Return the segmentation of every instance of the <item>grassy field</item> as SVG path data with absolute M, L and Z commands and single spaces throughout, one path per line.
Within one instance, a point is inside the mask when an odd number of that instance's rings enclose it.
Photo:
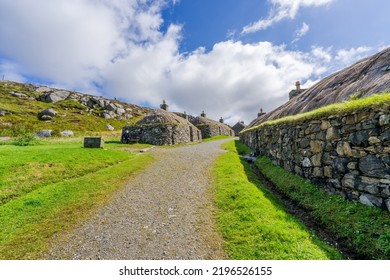
M 346 200 L 340 196 L 336 195 L 329 195 L 323 192 L 303 178 L 286 171 L 282 168 L 274 165 L 266 156 L 258 159 L 255 163 L 266 177 L 285 195 L 307 210 L 313 220 L 328 230 L 331 234 L 339 239 L 348 249 L 356 254 L 358 259 L 390 259 L 390 214 L 386 211 L 371 207 L 366 206 L 360 203 Z
M 149 154 L 136 155 L 120 148 L 124 146 L 116 142 L 107 142 L 104 149 L 88 149 L 82 148 L 82 142 L 68 139 L 56 139 L 49 141 L 41 141 L 39 145 L 22 147 L 11 145 L 0 145 L 0 259 L 33 259 L 46 249 L 48 241 L 53 234 L 71 228 L 74 224 L 88 216 L 93 208 L 109 200 L 114 191 L 122 187 L 137 172 L 145 168 L 153 159 Z M 146 145 L 125 145 L 126 148 L 137 149 L 144 148 Z
M 215 177 L 215 199 L 217 207 L 217 224 L 225 240 L 226 249 L 231 259 L 275 259 L 279 260 L 294 259 L 341 259 L 340 254 L 333 248 L 321 241 L 300 222 L 291 215 L 287 213 L 284 208 L 265 187 L 261 184 L 248 164 L 239 158 L 239 153 L 248 149 L 237 141 L 230 141 L 223 146 L 229 151 L 220 156 L 216 162 L 214 171 Z

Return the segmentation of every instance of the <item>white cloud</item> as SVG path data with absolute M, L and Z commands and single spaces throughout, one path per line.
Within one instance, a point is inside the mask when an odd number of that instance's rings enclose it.
M 308 33 L 310 29 L 309 25 L 304 22 L 303 22 L 302 26 L 297 30 L 296 29 L 295 36 L 295 37 L 293 41 L 292 40 L 292 44 L 296 43 L 304 36 Z
M 7 80 L 19 82 L 25 82 L 25 79 L 21 73 L 20 69 L 18 69 L 18 65 L 15 64 L 11 62 L 5 61 L 0 61 L 0 79 L 3 80 Z
M 342 49 L 338 51 L 336 56 L 335 59 L 340 62 L 341 62 L 342 65 L 349 65 L 357 61 L 358 60 L 363 58 L 367 56 L 372 50 L 370 47 L 362 46 L 357 48 L 352 48 L 348 50 Z
M 330 3 L 334 0 L 268 0 L 272 5 L 272 7 L 267 18 L 259 20 L 244 27 L 242 31 L 242 34 L 254 33 L 255 32 L 266 29 L 274 24 L 279 22 L 285 19 L 294 19 L 296 16 L 300 8 L 305 7 L 316 7 L 325 5 Z
M 160 40 L 161 34 L 158 30 L 162 22 L 160 11 L 161 1 L 135 0 L 91 0 L 79 1 L 57 0 L 48 1 L 44 0 L 27 1 L 19 0 L 3 0 L 0 12 L 0 37 L 3 38 L 0 47 L 0 54 L 22 65 L 25 73 L 30 73 L 34 75 L 59 84 L 69 85 L 70 83 L 81 88 L 89 87 L 88 83 L 92 80 L 99 82 L 101 70 L 105 68 L 111 61 L 126 54 L 129 41 L 134 43 L 145 42 L 154 42 Z
M 260 107 L 268 111 L 274 108 L 287 100 L 288 93 L 294 86 L 295 80 L 306 80 L 317 71 L 312 55 L 287 50 L 281 46 L 275 46 L 268 42 L 262 42 L 255 44 L 245 44 L 233 41 L 228 41 L 217 43 L 209 53 L 203 47 L 184 57 L 178 53 L 174 34 L 150 48 L 136 48 L 131 56 L 111 66 L 105 75 L 108 79 L 107 89 L 118 97 L 134 101 L 138 103 L 146 101 L 155 106 L 159 105 L 163 99 L 167 100 L 172 110 L 178 110 L 197 115 L 203 110 L 213 119 L 218 119 L 222 116 L 227 121 L 232 124 L 240 120 L 250 121 L 255 118 Z
M 191 53 L 183 54 L 178 51 L 182 32 L 180 25 L 171 25 L 166 32 L 161 31 L 162 20 L 161 10 L 165 2 L 161 0 L 89 0 L 79 1 L 57 0 L 48 1 L 40 0 L 31 1 L 11 0 L 3 0 L 0 16 L 0 37 L 3 41 L 0 45 L 0 71 L 6 74 L 7 78 L 21 81 L 26 77 L 35 77 L 65 88 L 93 92 L 139 104 L 147 103 L 157 107 L 165 98 L 172 109 L 198 115 L 203 109 L 212 119 L 218 119 L 222 116 L 230 125 L 241 120 L 249 122 L 256 117 L 260 107 L 268 112 L 288 100 L 288 93 L 294 86 L 296 80 L 300 80 L 303 85 L 309 85 L 329 70 L 329 66 L 334 60 L 331 48 L 314 47 L 310 52 L 289 51 L 285 46 L 278 46 L 268 42 L 248 44 L 232 40 L 220 42 L 214 45 L 211 51 L 207 52 L 205 48 L 200 47 Z M 353 53 L 358 55 L 364 53 L 359 49 L 339 52 L 336 57 L 340 63 L 353 59 Z M 300 5 L 314 5 L 314 1 L 299 1 Z M 304 35 L 308 28 L 302 26 L 300 34 Z

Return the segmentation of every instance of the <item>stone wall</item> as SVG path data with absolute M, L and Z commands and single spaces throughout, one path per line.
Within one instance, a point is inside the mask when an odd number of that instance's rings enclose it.
M 232 129 L 225 125 L 215 125 L 201 124 L 197 124 L 199 125 L 194 125 L 201 131 L 202 137 L 203 138 L 210 138 L 216 136 L 223 135 L 230 136 L 234 136 L 234 132 Z
M 137 125 L 124 127 L 122 131 L 122 142 L 124 143 L 135 142 L 146 143 L 154 145 L 172 145 L 182 143 L 194 142 L 198 142 L 202 140 L 200 131 L 194 127 L 187 125 L 165 124 L 155 124 L 151 125 Z
M 357 200 L 368 205 L 390 210 L 390 119 L 389 108 L 382 108 L 339 116 L 331 116 L 320 119 L 291 124 L 264 125 L 252 130 L 242 133 L 241 140 L 251 148 L 257 154 L 268 156 L 274 163 L 290 171 L 307 178 L 318 186 L 323 186 L 332 193 L 338 193 L 351 200 Z

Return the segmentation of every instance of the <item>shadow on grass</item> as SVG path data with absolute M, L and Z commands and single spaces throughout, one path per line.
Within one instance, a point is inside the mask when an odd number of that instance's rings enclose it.
M 240 158 L 240 161 L 244 169 L 244 171 L 249 182 L 253 184 L 263 193 L 265 198 L 270 201 L 273 206 L 277 209 L 285 212 L 292 216 L 301 230 L 305 231 L 310 233 L 311 238 L 310 238 L 313 243 L 324 251 L 327 256 L 331 259 L 339 258 L 335 257 L 335 253 L 330 251 L 330 246 L 323 241 L 315 234 L 315 230 L 311 228 L 303 221 L 294 215 L 295 214 L 290 213 L 288 209 L 278 197 L 261 182 L 261 180 L 255 172 L 252 167 L 244 158 Z M 241 155 L 250 153 L 250 149 L 244 144 L 236 139 L 235 144 L 238 154 L 242 154 Z

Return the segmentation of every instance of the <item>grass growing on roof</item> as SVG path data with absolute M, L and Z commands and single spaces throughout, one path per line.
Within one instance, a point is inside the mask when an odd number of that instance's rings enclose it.
M 341 258 L 340 254 L 333 248 L 321 241 L 300 222 L 291 215 L 286 212 L 284 208 L 265 187 L 261 184 L 248 164 L 240 159 L 235 145 L 236 141 L 231 141 L 224 144 L 224 148 L 228 150 L 217 159 L 214 169 L 215 176 L 214 180 L 216 188 L 215 193 L 215 199 L 217 207 L 217 224 L 225 240 L 227 251 L 231 259 L 337 259 Z M 238 146 L 239 151 L 244 152 L 242 146 Z
M 373 108 L 386 106 L 389 107 L 390 105 L 390 93 L 383 93 L 379 94 L 374 94 L 374 95 L 359 99 L 354 99 L 340 103 L 336 103 L 316 109 L 312 111 L 307 112 L 295 115 L 283 117 L 278 119 L 266 121 L 256 126 L 243 130 L 242 133 L 244 133 L 265 125 L 274 125 L 284 123 L 297 123 L 309 120 L 317 119 L 333 115 L 337 115 L 351 113 L 356 111 L 360 111 L 365 110 L 368 108 Z
M 328 195 L 303 178 L 289 172 L 280 167 L 275 165 L 266 156 L 258 159 L 255 163 L 266 177 L 284 194 L 292 200 L 299 204 L 307 210 L 316 222 L 320 224 L 336 237 L 340 238 L 347 247 L 352 251 L 356 252 L 361 258 L 376 259 L 390 259 L 390 214 L 386 211 L 371 207 L 366 206 L 360 203 L 346 200 L 338 195 Z
M 109 143 L 105 145 L 106 149 L 90 149 L 82 148 L 82 143 L 70 143 L 43 143 L 37 146 L 20 147 L 12 145 L 0 145 L 0 195 L 1 199 L 0 212 L 0 259 L 36 259 L 47 247 L 47 242 L 53 234 L 71 228 L 74 224 L 88 216 L 92 208 L 107 201 L 116 190 L 125 185 L 128 180 L 138 171 L 146 167 L 153 160 L 150 154 L 137 155 L 118 149 L 118 143 Z

